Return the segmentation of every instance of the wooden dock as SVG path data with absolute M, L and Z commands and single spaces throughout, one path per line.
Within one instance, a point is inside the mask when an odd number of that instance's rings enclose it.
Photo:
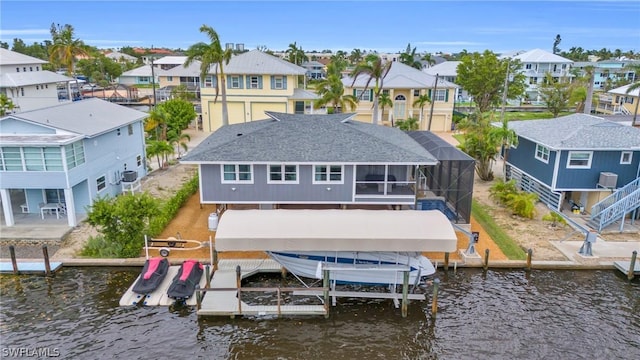
M 326 315 L 327 311 L 324 305 L 251 305 L 242 301 L 238 301 L 236 288 L 237 284 L 236 267 L 240 266 L 242 279 L 257 273 L 268 272 L 281 272 L 283 267 L 272 259 L 252 259 L 250 260 L 220 260 L 210 284 L 213 291 L 207 291 L 204 296 L 200 308 L 196 313 L 200 316 L 226 316 L 247 315 L 251 316 L 282 315 Z
M 167 274 L 162 282 L 155 291 L 145 296 L 134 292 L 132 290 L 135 284 L 142 275 L 139 275 L 133 283 L 121 298 L 119 302 L 120 306 L 130 306 L 138 304 L 142 301 L 141 305 L 150 306 L 169 306 L 175 303 L 175 300 L 167 296 L 167 291 L 173 280 L 180 268 L 180 266 L 170 266 Z M 195 294 L 185 301 L 185 305 L 196 306 L 196 297 Z M 206 283 L 206 268 L 199 282 L 200 288 L 205 287 Z M 205 265 L 203 266 L 207 267 L 210 265 Z
M 631 265 L 631 261 L 614 261 L 614 266 L 623 273 L 627 275 L 628 275 L 630 268 Z M 634 265 L 635 265 L 633 271 L 634 276 L 640 276 L 640 261 L 636 261 Z
M 22 262 L 17 262 L 18 274 L 45 274 L 47 270 L 44 261 L 24 261 Z M 13 266 L 11 262 L 0 262 L 0 273 L 5 274 L 10 274 L 14 273 Z M 50 269 L 52 273 L 56 271 L 62 267 L 62 262 L 50 262 Z

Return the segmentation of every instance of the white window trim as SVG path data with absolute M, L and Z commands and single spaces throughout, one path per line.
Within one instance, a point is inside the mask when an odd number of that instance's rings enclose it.
M 621 153 L 620 164 L 624 165 L 631 164 L 633 160 L 633 152 L 631 151 L 624 151 Z M 629 157 L 628 161 L 624 161 L 624 157 L 626 153 L 627 155 L 628 153 Z
M 104 191 L 108 188 L 108 179 L 105 173 L 103 175 L 96 177 L 96 189 L 97 193 L 100 193 Z M 104 188 L 100 189 L 98 189 L 98 179 L 101 179 L 99 178 L 104 178 Z
M 535 155 L 534 153 L 535 158 L 547 164 L 549 163 L 550 153 L 550 152 L 549 148 L 539 144 L 536 144 Z M 543 159 L 545 158 L 543 157 L 538 156 L 538 148 L 542 148 L 547 150 L 547 159 Z
M 232 89 L 240 89 L 242 84 L 242 80 L 240 76 L 236 75 L 232 75 L 230 78 L 230 82 L 229 87 Z M 237 86 L 234 86 L 234 83 L 237 79 Z
M 433 101 L 440 102 L 445 102 L 447 97 L 447 89 L 436 89 L 434 93 L 433 94 Z
M 273 85 L 274 85 L 273 89 L 280 90 L 281 90 L 285 89 L 284 84 L 284 76 L 274 76 L 274 80 Z
M 239 163 L 226 163 L 220 165 L 220 169 L 221 183 L 224 184 L 254 184 L 254 177 L 253 164 Z M 250 167 L 251 180 L 224 180 L 224 165 L 232 165 L 235 167 L 235 171 L 236 179 L 239 179 L 239 165 L 249 165 Z
M 591 167 L 592 160 L 593 156 L 593 152 L 591 151 L 569 151 L 567 158 L 567 162 L 566 167 L 568 169 L 590 169 Z M 587 164 L 588 165 L 570 165 L 571 159 L 571 155 L 573 154 L 589 154 L 589 158 Z
M 260 76 L 256 75 L 250 75 L 249 78 L 249 85 L 250 85 L 249 89 L 260 89 Z M 255 84 L 254 82 L 255 79 Z
M 267 184 L 299 184 L 299 180 L 300 176 L 299 171 L 299 166 L 292 164 L 267 164 Z M 285 170 L 285 166 L 295 166 L 296 180 L 284 180 Z M 271 166 L 280 166 L 282 176 L 282 180 L 271 180 Z
M 357 97 L 360 101 L 364 101 L 369 102 L 373 101 L 370 97 L 371 93 L 370 89 L 365 89 L 367 90 L 361 89 L 356 89 L 356 99 Z
M 312 172 L 312 184 L 344 184 L 345 173 L 344 169 L 345 169 L 344 165 L 334 164 L 313 164 L 312 167 L 313 171 Z M 327 168 L 327 180 L 324 181 L 320 180 L 316 180 L 316 166 L 326 166 Z M 341 172 L 341 180 L 337 181 L 338 180 L 330 180 L 330 167 L 332 166 L 340 166 Z

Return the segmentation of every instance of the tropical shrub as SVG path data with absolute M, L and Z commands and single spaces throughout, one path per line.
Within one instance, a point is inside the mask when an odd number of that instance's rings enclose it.
M 537 194 L 525 192 L 518 190 L 515 180 L 505 181 L 499 179 L 489 188 L 490 198 L 491 198 L 510 209 L 514 214 L 526 218 L 533 218 L 535 215 L 535 205 L 538 200 L 538 196 Z
M 559 214 L 556 212 L 551 211 L 543 216 L 541 220 L 551 222 L 551 227 L 555 227 L 559 224 L 563 226 L 567 224 L 566 220 Z

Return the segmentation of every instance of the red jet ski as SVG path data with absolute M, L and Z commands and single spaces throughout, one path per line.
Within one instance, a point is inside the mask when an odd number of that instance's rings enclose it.
M 151 293 L 162 283 L 169 269 L 169 261 L 165 258 L 155 257 L 146 260 L 144 267 L 140 276 L 133 288 L 133 292 L 144 295 Z
M 183 301 L 193 296 L 196 285 L 198 285 L 202 276 L 204 268 L 202 264 L 196 260 L 186 260 L 181 266 L 178 272 L 174 278 L 167 292 L 168 297 L 172 298 L 179 301 Z

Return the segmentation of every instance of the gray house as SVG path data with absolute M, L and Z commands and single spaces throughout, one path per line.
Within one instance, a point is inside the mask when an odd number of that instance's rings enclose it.
M 0 119 L 0 188 L 5 226 L 12 226 L 24 216 L 53 217 L 66 220 L 69 226 L 77 225 L 79 216 L 86 214 L 87 209 L 97 197 L 114 196 L 140 185 L 138 178 L 146 175 L 144 130 L 143 123 L 146 113 L 97 99 L 87 99 L 31 111 L 27 111 L 9 115 Z
M 444 203 L 449 198 L 444 194 L 424 188 L 433 183 L 426 181 L 423 169 L 440 164 L 424 146 L 399 129 L 353 121 L 354 114 L 309 115 L 266 112 L 270 119 L 225 126 L 216 131 L 183 158 L 180 162 L 199 165 L 201 203 L 224 205 L 231 204 L 257 204 L 260 208 L 269 209 L 283 205 L 319 205 L 336 208 L 383 206 L 398 208 L 416 208 L 427 210 L 419 200 L 427 196 L 436 197 Z M 454 216 L 467 212 L 450 205 Z
M 576 208 L 581 212 L 590 213 L 599 229 L 631 213 L 637 214 L 637 210 L 640 206 L 640 129 L 608 121 L 598 117 L 584 114 L 574 114 L 554 119 L 509 122 L 509 127 L 517 133 L 519 141 L 517 146 L 510 149 L 507 156 L 507 174 L 509 178 L 516 179 L 523 189 L 537 193 L 542 201 L 551 207 L 558 210 Z

